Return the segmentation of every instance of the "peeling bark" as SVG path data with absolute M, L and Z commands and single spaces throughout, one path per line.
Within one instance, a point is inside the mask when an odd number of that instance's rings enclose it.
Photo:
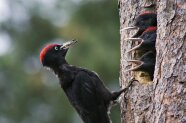
M 127 95 L 127 101 L 122 98 L 121 105 L 121 122 L 124 123 L 186 123 L 186 0 L 159 0 L 156 2 L 157 10 L 157 15 L 158 25 L 156 45 L 156 64 L 155 69 L 154 78 L 153 82 L 142 82 L 148 80 L 146 77 L 142 78 L 138 84 L 137 81 L 129 91 Z M 144 0 L 119 0 L 120 14 L 121 54 L 120 79 L 120 83 L 123 89 L 128 83 L 132 76 L 136 77 L 136 73 L 132 72 L 129 73 L 123 72 L 131 65 L 126 62 L 126 59 L 131 59 L 137 57 L 136 52 L 129 54 L 124 53 L 134 45 L 130 42 L 123 39 L 133 36 L 132 35 L 136 32 L 132 31 L 124 31 L 121 29 L 132 25 L 139 12 L 143 11 L 143 6 L 149 2 Z

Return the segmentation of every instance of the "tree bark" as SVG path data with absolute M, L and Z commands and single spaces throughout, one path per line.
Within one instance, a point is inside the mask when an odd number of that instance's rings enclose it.
M 121 103 L 121 122 L 124 123 L 186 123 L 186 0 L 156 0 L 156 6 L 155 11 L 157 11 L 157 18 L 158 26 L 156 44 L 156 63 L 155 67 L 154 80 L 150 82 L 147 76 L 138 76 L 139 82 L 135 82 L 128 92 L 126 97 L 127 101 L 123 96 Z M 140 0 L 119 0 L 120 19 L 121 49 L 121 60 L 120 83 L 123 88 L 127 86 L 128 82 L 132 76 L 136 78 L 139 73 L 133 72 L 128 73 L 124 71 L 131 65 L 125 61 L 128 59 L 133 59 L 137 57 L 138 53 L 134 52 L 131 54 L 126 54 L 125 51 L 130 49 L 134 45 L 130 42 L 123 39 L 133 36 L 132 35 L 136 32 L 132 31 L 123 31 L 122 29 L 125 27 L 131 26 L 136 18 L 140 12 L 144 10 L 143 7 L 150 1 Z

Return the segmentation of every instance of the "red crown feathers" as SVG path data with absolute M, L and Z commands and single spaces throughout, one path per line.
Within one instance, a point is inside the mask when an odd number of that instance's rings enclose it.
M 144 33 L 157 30 L 157 26 L 150 26 L 152 27 L 148 27 L 143 33 L 144 35 Z
M 46 46 L 45 46 L 40 53 L 40 61 L 41 63 L 44 57 L 48 51 L 49 49 L 54 48 L 52 47 L 59 45 L 57 44 L 50 44 Z

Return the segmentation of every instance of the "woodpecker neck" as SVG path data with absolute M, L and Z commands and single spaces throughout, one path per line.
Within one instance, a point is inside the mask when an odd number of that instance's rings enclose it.
M 61 59 L 61 60 L 54 64 L 50 67 L 54 72 L 56 74 L 58 74 L 60 70 L 60 66 L 65 65 L 65 64 L 68 65 L 67 61 L 65 59 Z

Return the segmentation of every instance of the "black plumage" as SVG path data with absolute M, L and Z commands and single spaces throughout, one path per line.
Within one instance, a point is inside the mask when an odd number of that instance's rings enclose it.
M 143 71 L 149 73 L 149 74 L 151 78 L 152 79 L 153 79 L 154 71 L 155 64 L 156 58 L 156 53 L 151 51 L 148 52 L 147 52 L 138 60 L 127 60 L 127 61 L 135 64 L 138 65 L 132 68 L 127 70 L 128 71 Z
M 101 80 L 96 73 L 83 68 L 78 67 L 70 65 L 69 65 L 65 59 L 66 54 L 68 49 L 71 45 L 75 43 L 75 41 L 72 41 L 65 44 L 61 45 L 56 44 L 50 45 L 44 48 L 40 54 L 40 59 L 43 65 L 43 66 L 51 68 L 58 77 L 60 82 L 60 84 L 69 100 L 72 105 L 76 110 L 84 122 L 85 123 L 110 123 L 110 119 L 108 113 L 108 111 L 110 104 L 116 100 L 124 90 L 121 90 L 117 92 L 111 92 L 106 88 Z
M 135 26 L 131 27 L 124 28 L 124 30 L 133 29 L 138 29 L 137 33 L 131 37 L 135 38 L 138 37 L 149 27 L 153 26 L 157 26 L 157 14 L 152 12 L 147 11 L 146 13 L 146 11 L 144 12 L 137 17 L 134 23 L 134 25 Z
M 139 38 L 130 38 L 126 39 L 134 42 L 136 41 L 140 43 L 139 44 L 128 51 L 126 52 L 130 52 L 134 50 L 145 51 L 150 51 L 148 50 L 155 51 L 156 35 L 156 31 L 157 27 L 150 27 L 148 28 L 147 28 Z

